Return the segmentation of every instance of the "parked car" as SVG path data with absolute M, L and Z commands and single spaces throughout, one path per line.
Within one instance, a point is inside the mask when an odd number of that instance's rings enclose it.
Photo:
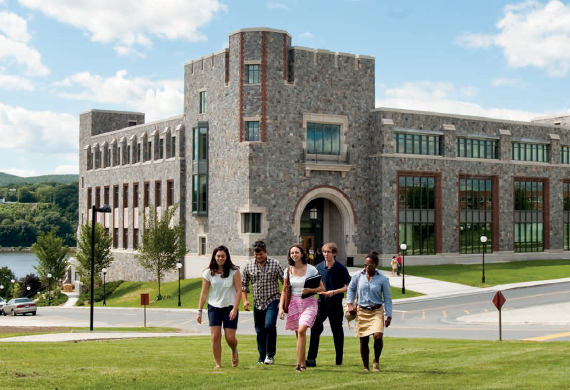
M 37 308 L 36 304 L 27 298 L 14 298 L 7 302 L 2 309 L 2 312 L 4 316 L 9 314 L 13 316 L 20 314 L 24 315 L 28 313 L 32 313 L 31 314 L 36 316 Z
M 5 303 L 6 303 L 4 299 L 0 297 L 0 310 L 4 307 Z

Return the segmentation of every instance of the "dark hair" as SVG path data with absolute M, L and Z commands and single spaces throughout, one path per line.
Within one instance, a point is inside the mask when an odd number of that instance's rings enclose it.
M 267 252 L 265 241 L 259 240 L 255 242 L 254 241 L 253 248 L 254 252 L 257 253 L 263 252 Z
M 377 257 L 379 256 L 379 252 L 375 249 L 374 249 L 370 251 L 369 254 L 373 254 L 377 256 Z
M 291 249 L 295 247 L 299 249 L 301 252 L 301 256 L 302 254 L 301 260 L 303 264 L 307 264 L 309 259 L 307 253 L 303 247 L 299 244 L 293 244 L 289 249 L 287 255 L 288 264 L 292 266 L 295 264 L 295 263 L 291 257 L 290 252 L 291 254 Z
M 368 258 L 370 258 L 375 264 L 377 267 L 379 264 L 379 259 L 376 251 L 372 251 L 366 256 L 365 261 Z
M 222 278 L 226 278 L 229 276 L 230 270 L 236 270 L 240 268 L 232 263 L 229 251 L 227 247 L 223 245 L 218 245 L 213 251 L 212 257 L 209 265 L 210 273 L 213 277 L 215 275 L 218 269 L 218 265 L 216 261 L 216 255 L 218 251 L 224 251 L 226 255 L 226 260 L 223 266 L 223 271 Z

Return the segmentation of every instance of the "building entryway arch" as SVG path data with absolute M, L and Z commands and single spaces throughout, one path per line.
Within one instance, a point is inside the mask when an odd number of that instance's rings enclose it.
M 332 241 L 339 247 L 337 259 L 346 265 L 346 257 L 353 256 L 357 253 L 353 240 L 357 230 L 357 221 L 353 206 L 347 195 L 339 189 L 331 186 L 318 186 L 309 190 L 299 198 L 292 217 L 293 232 L 307 248 L 317 249 L 325 243 Z

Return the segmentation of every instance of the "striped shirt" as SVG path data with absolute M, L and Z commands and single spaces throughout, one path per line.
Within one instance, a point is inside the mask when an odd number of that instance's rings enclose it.
M 242 272 L 242 291 L 249 293 L 249 285 L 251 281 L 253 289 L 254 303 L 254 307 L 260 310 L 265 310 L 269 304 L 275 300 L 280 299 L 280 294 L 279 281 L 283 282 L 284 267 L 277 260 L 268 257 L 263 267 L 260 267 L 255 259 L 250 260 L 245 266 Z

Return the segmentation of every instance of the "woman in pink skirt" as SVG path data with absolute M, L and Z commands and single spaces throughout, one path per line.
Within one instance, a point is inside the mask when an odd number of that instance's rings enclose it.
M 316 276 L 318 272 L 316 268 L 308 263 L 308 255 L 300 244 L 294 244 L 289 249 L 287 257 L 290 267 L 284 272 L 284 279 L 289 278 L 291 289 L 291 300 L 288 308 L 288 312 L 286 324 L 286 329 L 295 331 L 297 339 L 297 357 L 296 372 L 301 372 L 306 370 L 306 337 L 307 329 L 312 327 L 316 319 L 318 308 L 318 304 L 314 294 L 324 291 L 322 280 L 318 288 L 304 288 L 306 279 Z M 284 291 L 282 292 L 279 307 L 279 317 L 282 321 L 285 317 L 284 310 Z M 303 294 L 312 294 L 304 299 L 302 297 Z

